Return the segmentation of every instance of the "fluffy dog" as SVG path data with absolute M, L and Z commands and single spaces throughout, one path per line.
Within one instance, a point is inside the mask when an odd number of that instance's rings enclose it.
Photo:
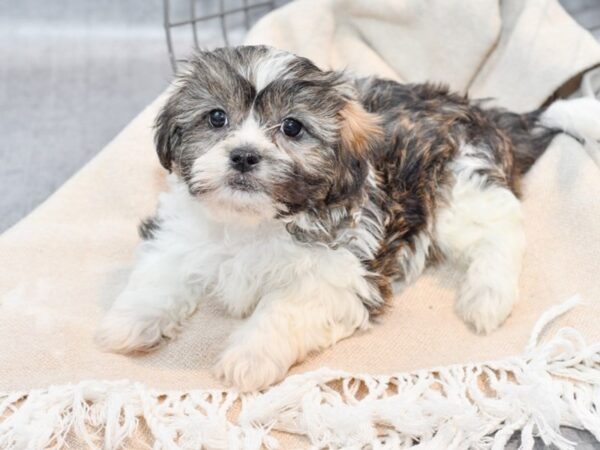
M 248 318 L 233 334 L 215 369 L 218 375 L 241 390 L 261 389 L 281 379 L 292 365 L 307 355 L 369 326 L 370 320 L 390 306 L 393 282 L 410 283 L 430 264 L 448 259 L 465 271 L 456 304 L 456 313 L 478 332 L 489 333 L 507 318 L 518 295 L 518 280 L 525 243 L 519 194 L 519 180 L 559 131 L 600 133 L 600 109 L 594 100 L 554 103 L 548 110 L 519 114 L 489 107 L 431 84 L 407 85 L 376 78 L 356 79 L 344 73 L 319 70 L 310 60 L 267 47 L 254 46 L 197 53 L 179 80 L 156 122 L 156 146 L 160 162 L 169 172 L 170 190 L 161 195 L 156 216 L 142 223 L 139 257 L 128 283 L 104 319 L 96 338 L 101 347 L 119 352 L 146 351 L 175 336 L 183 322 L 209 296 L 221 302 L 233 316 Z M 596 141 L 585 145 L 597 151 Z

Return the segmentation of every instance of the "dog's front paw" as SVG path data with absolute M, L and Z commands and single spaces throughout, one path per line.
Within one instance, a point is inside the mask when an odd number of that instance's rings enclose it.
M 178 325 L 159 311 L 140 311 L 133 309 L 123 309 L 115 308 L 105 316 L 95 336 L 96 343 L 101 349 L 118 353 L 147 352 L 156 349 L 162 342 L 175 336 Z
M 224 352 L 214 370 L 216 376 L 225 381 L 226 383 L 235 387 L 242 392 L 246 392 L 260 390 L 269 386 L 283 379 L 289 369 L 289 365 L 277 360 L 271 355 L 267 354 L 264 350 L 256 349 L 241 345 L 228 348 Z

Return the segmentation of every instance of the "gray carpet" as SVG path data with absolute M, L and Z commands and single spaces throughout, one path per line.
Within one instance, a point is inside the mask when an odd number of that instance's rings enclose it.
M 139 111 L 165 89 L 172 76 L 162 26 L 162 2 L 158 0 L 52 0 L 0 1 L 0 193 L 0 232 L 11 226 L 37 206 L 108 143 Z M 600 40 L 600 0 L 561 0 L 569 11 Z M 214 22 L 201 26 L 200 37 L 205 46 L 221 45 L 218 24 Z M 564 430 L 568 437 L 580 443 L 578 449 L 600 449 L 599 445 L 591 435 L 573 430 Z M 190 32 L 186 28 L 175 35 L 175 41 L 180 57 L 189 45 Z M 187 0 L 173 0 L 175 18 L 186 16 Z M 230 19 L 235 43 L 242 38 L 241 17 Z M 199 9 L 209 12 L 216 9 L 216 1 L 199 2 Z M 511 442 L 511 448 L 518 448 L 516 439 Z
M 0 230 L 7 228 L 29 212 L 45 199 L 94 155 L 132 119 L 141 109 L 167 86 L 171 74 L 160 24 L 161 12 L 159 0 L 115 1 L 83 2 L 73 1 L 41 1 L 0 2 L 0 103 L 2 110 L 0 121 L 0 190 L 5 194 L 0 197 Z M 123 12 L 118 6 L 127 4 L 131 7 Z

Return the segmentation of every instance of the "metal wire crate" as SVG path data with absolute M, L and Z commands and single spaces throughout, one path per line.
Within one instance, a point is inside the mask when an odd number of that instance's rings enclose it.
M 174 40 L 174 32 L 178 30 L 187 29 L 192 38 L 191 46 L 196 49 L 207 46 L 216 45 L 214 33 L 211 33 L 211 39 L 202 39 L 199 31 L 214 30 L 216 22 L 220 31 L 220 38 L 218 43 L 228 47 L 232 41 L 230 36 L 232 29 L 238 29 L 242 27 L 246 30 L 261 16 L 275 8 L 276 0 L 220 0 L 163 0 L 164 27 L 169 57 L 173 70 L 177 71 L 177 62 L 186 60 L 178 56 L 181 52 L 176 51 Z M 187 47 L 183 52 L 191 50 Z

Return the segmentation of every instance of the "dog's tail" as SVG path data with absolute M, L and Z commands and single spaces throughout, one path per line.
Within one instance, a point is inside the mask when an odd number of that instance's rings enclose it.
M 569 135 L 580 142 L 597 166 L 600 167 L 600 101 L 591 97 L 585 97 L 569 100 L 560 100 L 553 103 L 540 115 L 540 122 L 543 126 L 554 129 Z
M 600 101 L 589 97 L 568 100 L 558 100 L 548 106 L 526 114 L 517 114 L 497 111 L 494 115 L 494 120 L 498 126 L 511 136 L 514 146 L 516 169 L 521 173 L 525 173 L 542 154 L 557 134 L 564 133 L 579 141 L 596 164 L 600 169 Z

